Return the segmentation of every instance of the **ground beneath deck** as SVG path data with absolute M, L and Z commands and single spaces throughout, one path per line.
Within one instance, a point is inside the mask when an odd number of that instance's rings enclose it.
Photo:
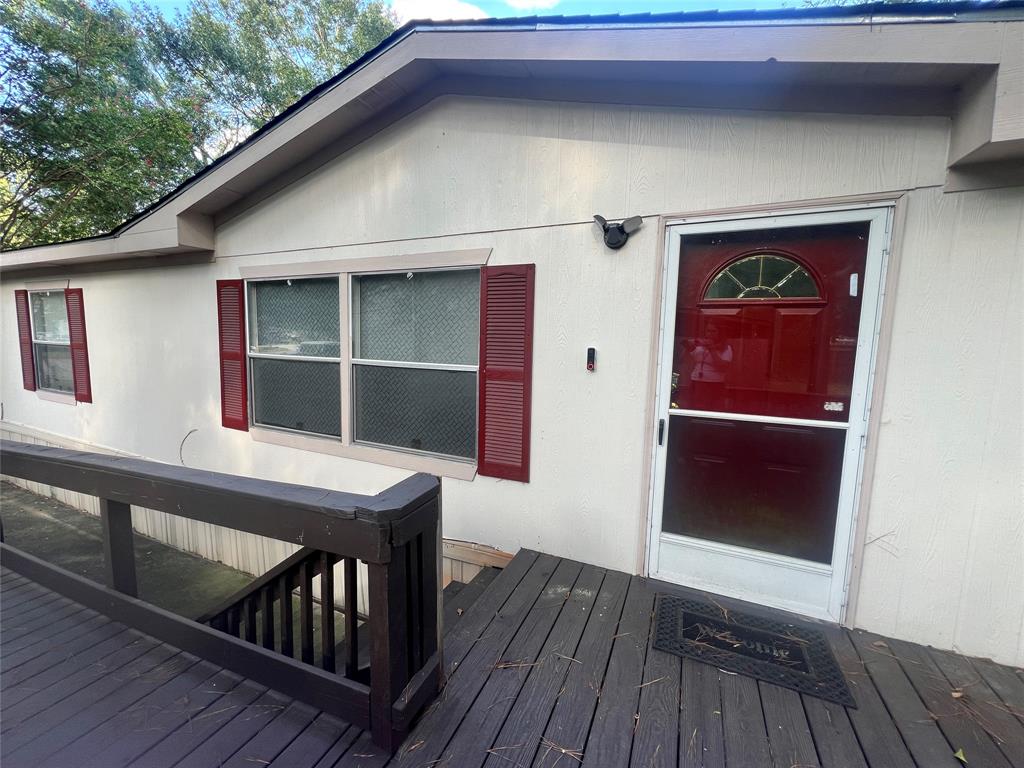
M 3 768 L 146 766 L 341 768 L 349 766 L 489 766 L 704 766 L 708 768 L 962 768 L 968 766 L 1024 768 L 1024 674 L 1019 670 L 859 632 L 829 629 L 829 637 L 859 707 L 846 708 L 650 648 L 655 593 L 682 589 L 531 551 L 521 551 L 501 573 L 448 595 L 445 665 L 450 674 L 448 685 L 392 759 L 378 752 L 365 732 L 117 624 L 4 570 L 0 598 L 2 716 L 0 720 Z

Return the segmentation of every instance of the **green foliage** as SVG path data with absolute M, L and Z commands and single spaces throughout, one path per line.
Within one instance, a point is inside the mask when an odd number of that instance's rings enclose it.
M 66 0 L 11 0 L 0 8 L 0 83 L 4 92 L 0 106 L 0 167 L 5 183 L 0 199 L 0 244 L 3 248 L 69 239 L 111 229 L 195 168 L 190 127 L 179 106 L 166 101 L 140 53 L 134 28 L 124 12 L 103 2 L 90 6 Z
M 128 13 L 108 0 L 4 0 L 0 10 L 0 249 L 55 242 L 107 232 L 150 204 L 221 153 L 228 150 L 320 82 L 337 73 L 393 30 L 396 20 L 378 0 L 195 0 L 186 12 L 169 21 L 151 7 L 137 4 Z

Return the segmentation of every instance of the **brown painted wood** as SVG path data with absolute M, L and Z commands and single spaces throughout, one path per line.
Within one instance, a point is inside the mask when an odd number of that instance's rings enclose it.
M 279 620 L 279 647 L 282 654 L 288 657 L 294 657 L 293 591 L 294 583 L 291 575 L 287 572 L 281 574 L 279 578 L 278 590 L 280 615 Z
M 168 684 L 134 706 L 127 708 L 79 741 L 82 749 L 75 764 L 78 768 L 112 768 L 126 765 L 175 733 L 181 726 L 192 723 L 199 732 L 208 718 L 207 706 L 214 704 L 226 705 L 230 700 L 229 695 L 241 681 L 234 673 L 216 669 L 210 663 L 204 662 L 197 665 L 180 679 L 194 684 L 192 688 L 175 697 L 180 689 L 177 685 Z
M 0 676 L 0 689 L 3 693 L 3 704 L 12 704 L 108 654 L 112 650 L 134 641 L 138 635 L 103 616 L 97 615 L 83 620 L 77 627 L 40 644 L 41 648 L 37 650 L 28 658 L 15 665 L 8 666 L 8 656 L 2 659 L 3 672 Z
M 407 559 L 399 554 L 387 565 L 372 564 L 368 565 L 368 586 L 370 609 L 371 655 L 371 708 L 370 719 L 375 743 L 386 750 L 395 750 L 404 735 L 395 734 L 393 727 L 394 719 L 392 708 L 413 673 L 410 668 L 408 614 Z
M 563 763 L 568 759 L 561 749 L 583 753 L 603 682 L 610 654 L 630 583 L 629 575 L 617 572 L 608 572 L 605 578 L 577 648 L 567 670 L 564 683 L 558 693 L 554 709 L 545 727 L 544 736 L 537 745 L 533 765 L 546 768 Z
M 757 680 L 737 674 L 720 671 L 719 676 L 722 706 L 724 747 L 728 766 L 734 762 L 733 757 L 739 755 L 746 764 L 753 766 L 772 766 L 770 751 L 759 694 Z
M 999 697 L 1008 711 L 1024 723 L 1024 677 L 1016 674 L 1012 668 L 999 665 L 987 659 L 972 659 L 971 663 L 981 677 Z
M 138 597 L 138 590 L 134 550 L 134 535 L 132 525 L 130 504 L 107 498 L 100 498 L 100 517 L 102 530 L 107 584 L 111 588 L 130 596 Z
M 818 757 L 822 768 L 868 768 L 845 707 L 810 696 L 802 696 L 804 707 Z
M 345 634 L 345 668 L 344 672 L 347 677 L 354 678 L 359 671 L 359 649 L 358 588 L 358 561 L 352 556 L 344 559 L 344 600 L 345 614 L 344 618 Z
M 257 615 L 258 601 L 256 595 L 250 595 L 243 601 L 242 608 L 244 615 L 244 638 L 247 642 L 254 643 L 257 641 Z
M 334 566 L 335 558 L 327 552 L 320 552 L 321 602 L 321 664 L 323 669 L 329 672 L 335 672 L 335 613 Z
M 873 682 L 884 702 L 891 718 L 895 723 L 917 765 L 929 768 L 964 768 L 953 756 L 953 751 L 901 667 L 888 641 L 876 635 L 858 631 L 848 633 Z
M 220 764 L 220 768 L 251 768 L 255 765 L 267 765 L 273 760 L 299 735 L 312 723 L 318 713 L 314 707 L 296 702 L 292 702 L 262 729 L 236 751 L 231 757 Z
M 314 660 L 313 596 L 312 591 L 312 564 L 306 559 L 300 564 L 298 576 L 299 602 L 300 610 L 299 614 L 300 636 L 300 659 L 307 664 L 312 664 Z
M 801 698 L 800 693 L 759 680 L 762 709 L 774 768 L 791 768 L 796 765 L 808 768 L 820 768 L 814 741 Z
M 493 747 L 494 751 L 487 759 L 488 768 L 499 767 L 510 761 L 526 767 L 531 764 L 541 743 L 545 728 L 558 700 L 565 692 L 565 678 L 572 666 L 581 664 L 576 654 L 588 620 L 592 614 L 605 578 L 605 570 L 593 566 L 584 566 L 538 656 L 536 665 L 527 669 L 528 675 L 507 716 Z
M 930 657 L 945 676 L 952 688 L 951 695 L 954 705 L 953 718 L 961 717 L 968 722 L 972 722 L 985 730 L 1013 768 L 1024 768 L 1024 724 L 1017 718 L 967 659 L 951 652 L 929 648 L 924 651 Z
M 413 475 L 373 497 L 211 472 L 138 459 L 104 455 L 4 440 L 0 442 L 0 454 L 5 474 L 99 497 L 132 504 L 343 555 L 351 554 L 367 562 L 388 562 L 392 547 L 401 543 L 407 532 L 418 533 L 436 511 L 440 480 L 425 474 Z
M 264 648 L 274 650 L 274 611 L 273 607 L 275 602 L 274 594 L 275 586 L 272 581 L 264 586 L 260 591 L 260 636 L 259 641 Z
M 102 612 L 113 619 L 137 626 L 144 626 L 149 634 L 175 646 L 275 688 L 288 695 L 313 702 L 323 710 L 363 727 L 369 724 L 369 690 L 365 686 L 246 642 L 82 578 L 0 543 L 0 558 L 7 565 L 42 584 L 60 591 L 77 601 Z
M 202 690 L 191 698 L 197 708 L 189 711 L 185 721 L 180 723 L 167 735 L 142 753 L 132 758 L 128 764 L 134 768 L 164 768 L 178 764 L 180 760 L 205 744 L 236 718 L 246 721 L 257 720 L 256 728 L 282 706 L 280 698 L 267 692 L 265 688 L 249 681 L 243 681 L 225 692 Z M 98 755 L 96 765 L 90 768 L 109 768 L 117 763 L 101 762 Z
M 964 701 L 953 696 L 953 688 L 933 658 L 924 647 L 898 640 L 887 640 L 888 644 L 927 710 L 948 742 L 952 752 L 962 749 L 969 765 L 978 764 L 991 768 L 1011 768 L 1010 764 L 982 725 L 978 712 L 969 710 Z
M 679 740 L 679 768 L 725 768 L 724 738 L 721 693 L 718 670 L 714 667 L 691 659 L 682 659 Z
M 620 622 L 614 634 L 614 640 L 604 682 L 585 751 L 586 758 L 596 765 L 628 765 L 639 709 L 639 697 L 643 681 L 643 672 L 651 627 L 655 594 L 650 584 L 639 577 L 633 577 Z M 610 691 L 614 691 L 614 695 L 606 695 Z
M 473 670 L 474 674 L 450 675 L 443 693 L 444 706 L 435 710 L 430 717 L 424 717 L 409 736 L 409 745 L 423 743 L 417 749 L 396 754 L 396 764 L 400 766 L 417 766 L 437 760 L 485 685 L 494 665 L 504 652 L 558 566 L 559 558 L 528 552 L 519 565 L 513 561 L 485 594 L 467 613 L 456 629 L 446 639 L 445 663 L 449 670 Z
M 489 755 L 502 755 L 505 750 L 488 752 L 495 745 L 495 741 L 513 705 L 519 697 L 531 670 L 543 666 L 546 659 L 540 656 L 546 641 L 570 597 L 575 584 L 582 570 L 582 564 L 563 559 L 522 621 L 506 649 L 498 655 L 488 672 L 488 676 L 473 705 L 466 713 L 461 728 L 467 735 L 449 746 L 443 753 L 445 762 L 470 768 L 482 766 Z M 531 686 L 531 695 L 536 690 Z
M 891 718 L 884 702 L 877 690 L 865 664 L 861 659 L 846 631 L 837 628 L 826 632 L 833 652 L 844 675 L 858 708 L 846 710 L 865 758 L 871 768 L 914 768 L 915 764 L 897 726 Z
M 674 768 L 678 763 L 680 704 L 681 659 L 677 656 L 653 649 L 653 631 L 648 640 L 648 646 L 640 692 L 638 715 L 635 726 L 630 764 L 634 768 Z
M 328 715 L 320 714 L 284 749 L 268 763 L 279 768 L 294 768 L 298 766 L 314 766 L 320 762 L 348 731 L 353 731 L 353 738 L 343 742 L 348 746 L 360 730 L 354 729 L 346 722 Z M 342 754 L 343 750 L 335 756 L 334 761 Z M 333 766 L 333 761 L 328 764 Z

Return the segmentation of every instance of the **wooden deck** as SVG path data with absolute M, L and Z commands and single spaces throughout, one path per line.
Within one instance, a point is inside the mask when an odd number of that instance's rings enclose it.
M 338 768 L 349 766 L 450 767 L 678 766 L 716 768 L 964 768 L 954 754 L 960 749 L 969 767 L 1024 768 L 1024 671 L 863 633 L 831 629 L 829 635 L 859 707 L 849 709 L 649 648 L 655 592 L 685 592 L 676 587 L 530 551 L 523 551 L 497 576 L 449 593 L 445 661 L 449 684 L 392 759 L 373 747 L 366 732 L 129 629 L 5 570 L 1 576 L 2 760 L 4 768 L 148 766 Z

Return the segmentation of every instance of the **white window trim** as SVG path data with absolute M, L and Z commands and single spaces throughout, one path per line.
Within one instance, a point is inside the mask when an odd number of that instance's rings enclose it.
M 37 286 L 27 287 L 30 338 L 32 349 L 32 361 L 36 383 L 36 395 L 40 400 L 70 405 L 77 405 L 74 379 L 71 390 L 57 390 L 42 387 L 40 383 L 39 369 L 37 365 L 36 345 L 61 346 L 68 347 L 70 357 L 70 337 L 68 342 L 60 342 L 38 341 L 35 337 L 35 333 L 32 303 L 32 295 L 37 294 L 46 294 L 59 292 L 63 297 L 67 284 L 67 280 L 59 283 L 46 283 L 45 287 Z
M 451 458 L 428 452 L 355 442 L 352 429 L 352 379 L 353 373 L 351 304 L 352 276 L 393 272 L 480 268 L 488 264 L 491 248 L 460 250 L 314 262 L 280 264 L 240 268 L 240 275 L 245 282 L 246 363 L 248 376 L 249 434 L 254 441 L 464 480 L 472 480 L 477 472 L 477 459 Z M 339 335 L 342 340 L 340 361 L 330 357 L 323 362 L 339 362 L 340 368 L 341 423 L 341 438 L 258 424 L 254 420 L 249 344 L 248 282 L 314 277 L 338 277 L 339 283 Z M 478 370 L 478 366 L 438 366 L 444 369 Z M 374 364 L 391 364 L 387 361 L 356 361 Z M 277 359 L 295 359 L 295 356 L 271 356 Z M 434 367 L 424 363 L 421 367 Z

